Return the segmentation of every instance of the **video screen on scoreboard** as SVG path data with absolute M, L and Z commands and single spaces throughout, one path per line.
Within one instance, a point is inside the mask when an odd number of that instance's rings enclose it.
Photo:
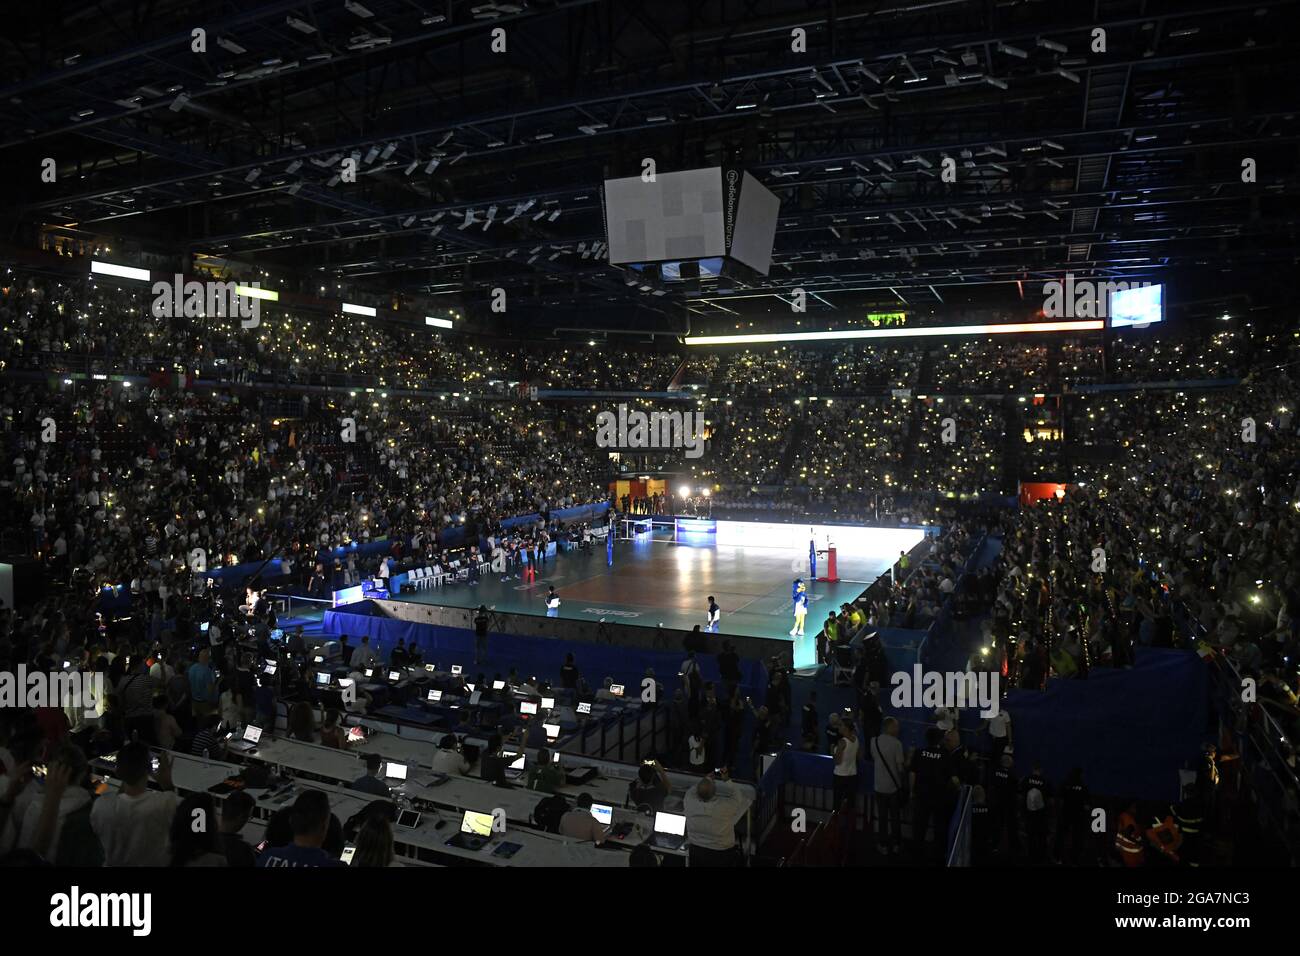
M 1111 328 L 1139 327 L 1161 322 L 1164 317 L 1164 284 L 1151 284 L 1140 287 L 1111 291 L 1108 307 Z

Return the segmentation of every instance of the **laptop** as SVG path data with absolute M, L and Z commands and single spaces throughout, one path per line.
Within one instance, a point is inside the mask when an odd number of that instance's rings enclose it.
M 427 696 L 427 700 L 431 702 L 440 702 L 442 697 L 443 692 L 440 690 L 433 689 L 435 690 L 429 690 Z
M 277 664 L 273 663 L 268 663 L 264 666 L 263 673 L 269 676 L 275 676 L 277 669 Z
M 372 678 L 374 675 L 374 669 L 369 667 L 364 669 L 364 676 L 367 678 Z
M 228 745 L 228 749 L 238 752 L 247 752 L 253 750 L 258 744 L 262 735 L 262 728 L 250 724 L 245 727 L 244 733 L 241 739 Z
M 609 691 L 612 696 L 621 697 L 624 695 L 624 685 L 620 684 L 610 684 Z
M 320 655 L 315 655 L 313 658 L 313 664 L 320 664 L 324 663 L 324 657 Z
M 613 810 L 613 806 L 593 803 L 590 809 L 591 815 L 603 826 L 608 827 L 612 825 L 612 818 Z
M 472 707 L 478 706 L 482 697 L 481 691 L 473 690 L 469 699 L 469 705 Z
M 531 701 L 520 701 L 520 716 L 535 716 L 538 712 L 538 707 L 536 703 Z
M 447 841 L 446 845 L 473 851 L 479 850 L 493 838 L 493 825 L 494 819 L 492 814 L 468 810 L 463 813 L 460 831 Z
M 565 772 L 566 784 L 572 786 L 578 786 L 584 784 L 598 775 L 598 768 L 588 765 L 587 766 L 575 767 Z
M 546 734 L 548 742 L 552 742 L 559 737 L 561 728 L 559 724 L 555 723 L 544 723 L 543 728 Z
M 419 812 L 409 809 L 402 809 L 399 812 L 396 822 L 396 826 L 408 829 L 414 829 L 418 827 L 422 816 Z
M 525 773 L 526 761 L 526 755 L 523 753 L 517 753 L 506 751 L 502 755 L 511 761 L 506 767 L 504 774 L 509 779 L 518 779 Z
M 390 670 L 388 673 L 388 680 L 395 683 L 399 682 L 402 676 L 400 670 Z
M 407 779 L 408 769 L 406 765 L 394 762 L 386 762 L 383 771 L 383 778 L 404 781 Z
M 553 710 L 555 707 L 555 697 L 543 697 L 541 701 L 541 708 L 545 710 Z
M 323 686 L 328 686 L 331 682 L 331 675 L 327 672 L 317 672 L 316 677 L 316 684 Z
M 680 850 L 685 842 L 686 815 L 667 813 L 659 810 L 655 815 L 654 826 L 654 833 L 648 842 L 653 846 L 670 850 Z
M 578 702 L 576 713 L 583 715 L 589 715 L 591 712 L 591 702 Z
M 494 680 L 492 683 L 492 690 L 503 690 L 505 687 L 505 680 Z
M 463 669 L 461 665 L 452 665 L 451 670 L 452 676 L 461 676 Z

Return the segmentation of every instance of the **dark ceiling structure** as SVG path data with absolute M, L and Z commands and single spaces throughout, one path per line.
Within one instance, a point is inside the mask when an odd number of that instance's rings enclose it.
M 1297 0 L 1238 2 L 951 0 L 877 2 L 541 0 L 308 0 L 209 4 L 107 0 L 94 4 L 29 4 L 11 9 L 0 45 L 0 155 L 13 236 L 42 223 L 121 236 L 145 246 L 226 258 L 302 279 L 485 303 L 492 287 L 539 308 L 685 308 L 698 315 L 724 315 L 803 287 L 822 306 L 859 296 L 932 304 L 983 286 L 1074 275 L 1140 280 L 1169 272 L 1292 274 L 1297 260 Z M 663 171 L 734 162 L 748 168 L 782 199 L 773 266 L 766 281 L 644 291 L 602 260 L 601 182 L 638 173 L 645 157 Z M 38 178 L 45 157 L 57 163 L 54 184 Z M 348 157 L 356 160 L 356 182 L 339 176 Z M 1253 160 L 1254 182 L 1242 181 L 1245 161 Z

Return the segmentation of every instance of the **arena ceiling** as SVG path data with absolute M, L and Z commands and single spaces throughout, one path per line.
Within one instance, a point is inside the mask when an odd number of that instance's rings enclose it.
M 455 292 L 471 299 L 499 286 L 535 304 L 683 305 L 702 316 L 728 309 L 728 299 L 805 288 L 827 304 L 837 296 L 891 294 L 910 302 L 938 302 L 961 289 L 1062 274 L 1139 278 L 1173 269 L 1293 271 L 1297 254 L 1297 2 L 1094 2 L 958 0 L 812 3 L 787 0 L 676 2 L 410 0 L 184 3 L 108 1 L 11 5 L 0 42 L 0 160 L 12 233 L 49 223 L 246 262 L 301 277 L 430 295 Z M 600 258 L 602 180 L 638 173 L 647 156 L 663 171 L 738 161 L 782 199 L 772 273 L 758 284 L 643 292 Z M 338 180 L 339 162 L 351 154 L 359 159 L 356 183 Z M 57 162 L 56 183 L 38 179 L 45 156 Z M 956 162 L 955 184 L 939 175 L 945 156 Z M 794 29 L 805 31 L 807 52 L 792 51 Z M 206 53 L 192 51 L 195 28 L 205 30 Z M 506 52 L 491 49 L 496 28 L 505 29 Z M 1242 182 L 1245 159 L 1255 160 L 1255 182 Z

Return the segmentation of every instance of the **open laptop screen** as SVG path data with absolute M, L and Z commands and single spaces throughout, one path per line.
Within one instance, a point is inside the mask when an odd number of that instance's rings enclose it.
M 686 816 L 660 811 L 656 812 L 654 826 L 655 831 L 677 836 L 683 836 L 685 832 Z
M 473 811 L 464 811 L 461 827 L 461 832 L 485 836 L 491 835 L 493 824 L 493 815 L 489 813 L 484 813 Z
M 590 809 L 592 816 L 600 823 L 605 826 L 610 826 L 612 822 L 612 807 L 608 805 L 597 804 L 593 803 Z
M 407 767 L 403 764 L 392 762 L 387 762 L 385 766 L 384 773 L 385 778 L 401 780 L 407 779 Z
M 524 715 L 536 715 L 538 712 L 537 704 L 530 701 L 520 701 L 520 713 Z

